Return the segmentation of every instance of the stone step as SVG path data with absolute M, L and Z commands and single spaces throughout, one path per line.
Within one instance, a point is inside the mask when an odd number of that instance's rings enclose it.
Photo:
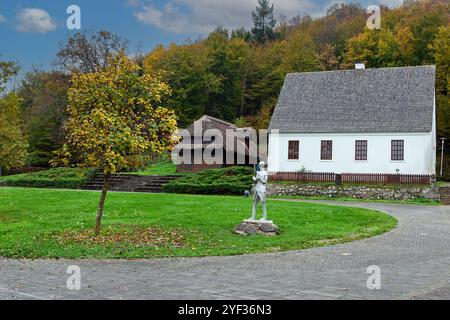
M 150 183 L 152 184 L 141 184 L 137 183 L 139 184 L 119 184 L 121 185 L 110 184 L 110 188 L 111 187 L 119 186 L 127 188 L 128 187 L 132 188 L 145 187 L 154 187 L 159 188 L 157 187 L 161 187 L 165 184 Z M 102 188 L 103 186 L 103 184 L 94 184 L 88 183 L 83 186 L 85 187 Z
M 165 176 L 153 175 L 130 175 L 118 174 L 114 174 L 110 177 L 113 178 L 131 178 L 135 177 L 146 178 L 176 178 L 181 177 L 178 175 L 169 175 Z M 93 175 L 92 178 L 103 178 L 103 175 L 101 174 L 95 174 L 97 175 Z
M 441 203 L 444 205 L 450 205 L 450 187 L 442 187 L 439 189 L 440 193 Z
M 145 177 L 139 178 L 135 177 L 131 177 L 129 178 L 124 178 L 118 179 L 112 178 L 111 177 L 110 182 L 118 181 L 116 182 L 131 181 L 162 181 L 162 182 L 175 180 L 177 178 L 153 178 Z M 99 182 L 103 183 L 104 180 L 103 179 L 93 178 L 89 180 L 92 181 Z
M 134 192 L 141 192 L 154 193 L 158 193 L 162 192 L 162 189 L 154 188 L 138 188 L 134 190 L 136 191 Z

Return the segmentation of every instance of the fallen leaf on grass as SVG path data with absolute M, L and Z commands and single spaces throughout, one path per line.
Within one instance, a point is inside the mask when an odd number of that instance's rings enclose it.
M 110 226 L 104 227 L 100 235 L 95 236 L 93 229 L 72 230 L 68 230 L 51 235 L 51 238 L 63 245 L 76 243 L 79 244 L 92 246 L 97 245 L 105 246 L 124 245 L 132 245 L 136 247 L 152 247 L 156 248 L 163 247 L 183 247 L 185 242 L 185 236 L 183 231 L 173 229 L 168 230 L 158 227 L 125 226 L 119 225 L 117 226 Z

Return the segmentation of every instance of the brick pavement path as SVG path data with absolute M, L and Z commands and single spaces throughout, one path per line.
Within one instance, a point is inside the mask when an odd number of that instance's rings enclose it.
M 364 207 L 384 211 L 399 219 L 399 226 L 389 233 L 369 239 L 334 246 L 290 252 L 256 255 L 221 257 L 162 259 L 126 261 L 62 260 L 55 261 L 37 260 L 32 261 L 0 259 L 0 299 L 450 299 L 450 206 L 438 206 L 364 203 L 334 203 L 340 205 Z M 66 287 L 66 270 L 69 265 L 79 265 L 82 272 L 82 290 L 70 292 Z M 376 265 L 381 268 L 381 290 L 367 290 L 367 266 Z

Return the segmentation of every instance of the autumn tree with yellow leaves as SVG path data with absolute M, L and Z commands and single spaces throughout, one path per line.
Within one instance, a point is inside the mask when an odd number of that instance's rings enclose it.
M 5 87 L 8 82 L 13 76 L 17 75 L 19 68 L 16 64 L 12 62 L 0 61 L 0 177 L 2 174 L 2 168 L 9 169 L 23 166 L 26 158 L 28 145 L 21 127 L 21 99 L 16 93 L 11 92 L 5 96 L 2 95 L 6 89 Z
M 110 66 L 103 71 L 92 73 L 77 73 L 73 75 L 71 88 L 68 93 L 69 104 L 68 109 L 68 119 L 65 125 L 66 135 L 66 142 L 52 163 L 66 165 L 75 164 L 81 167 L 93 167 L 103 172 L 104 182 L 101 197 L 99 202 L 95 226 L 95 235 L 100 233 L 105 200 L 108 192 L 111 175 L 121 170 L 140 168 L 144 163 L 144 155 L 150 153 L 159 154 L 172 149 L 175 143 L 174 134 L 177 129 L 177 122 L 174 112 L 162 106 L 166 98 L 170 93 L 169 87 L 158 78 L 149 74 L 141 75 L 139 67 L 127 59 L 126 55 L 122 52 L 112 59 Z

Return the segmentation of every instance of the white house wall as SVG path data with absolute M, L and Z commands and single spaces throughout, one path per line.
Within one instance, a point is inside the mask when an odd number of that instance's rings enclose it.
M 436 174 L 436 168 L 437 140 L 437 133 L 436 104 L 436 98 L 434 95 L 433 119 L 432 130 L 430 137 L 431 138 L 432 152 L 430 156 L 433 170 L 433 174 Z
M 272 132 L 269 136 L 269 150 L 268 165 L 269 172 L 285 172 L 296 171 L 304 167 L 307 171 L 320 172 L 351 173 L 397 173 L 397 169 L 404 174 L 435 174 L 435 166 L 436 156 L 433 132 L 427 133 L 394 133 L 350 134 L 289 134 Z M 404 140 L 404 161 L 391 161 L 391 140 Z M 367 161 L 355 161 L 355 140 L 368 140 Z M 333 140 L 333 160 L 320 160 L 321 140 Z M 288 144 L 289 140 L 299 140 L 299 160 L 288 160 Z

